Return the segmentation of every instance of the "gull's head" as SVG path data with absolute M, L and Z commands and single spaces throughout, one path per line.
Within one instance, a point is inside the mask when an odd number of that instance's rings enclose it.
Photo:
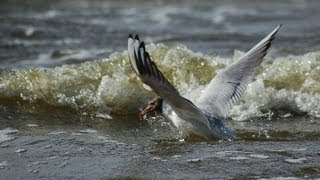
M 149 113 L 154 112 L 162 112 L 162 106 L 163 100 L 162 98 L 158 96 L 158 97 L 153 98 L 144 109 L 141 110 L 139 116 L 140 117 L 142 118 L 143 117 Z

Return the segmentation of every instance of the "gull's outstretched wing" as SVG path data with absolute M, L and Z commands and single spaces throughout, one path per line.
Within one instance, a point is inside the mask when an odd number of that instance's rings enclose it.
M 133 69 L 137 74 L 140 78 L 144 84 L 144 86 L 147 90 L 151 90 L 160 96 L 172 107 L 176 114 L 182 118 L 193 119 L 197 119 L 207 125 L 209 124 L 205 117 L 201 110 L 195 106 L 192 102 L 185 98 L 181 96 L 175 88 L 164 76 L 159 70 L 155 64 L 150 58 L 149 53 L 145 49 L 144 42 L 140 42 L 138 34 L 134 39 L 131 34 L 128 39 L 128 52 L 130 63 Z
M 267 54 L 267 50 L 270 48 L 272 40 L 274 39 L 277 32 L 281 25 L 275 28 L 275 29 L 256 45 L 239 59 L 227 67 L 219 73 L 214 78 L 204 92 L 200 97 L 196 103 L 198 107 L 205 110 L 205 111 L 219 115 L 225 118 L 233 105 L 239 101 L 240 97 L 244 92 L 247 85 L 251 80 L 255 70 L 261 63 L 263 61 L 263 57 Z

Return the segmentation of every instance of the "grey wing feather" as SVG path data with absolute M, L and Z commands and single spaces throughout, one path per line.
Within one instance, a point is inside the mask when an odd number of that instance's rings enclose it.
M 139 71 L 137 65 L 134 60 L 137 53 L 138 53 L 139 49 L 138 49 L 140 45 L 139 41 L 139 37 L 137 34 L 135 38 L 130 34 L 129 38 L 128 39 L 128 53 L 131 66 L 134 70 L 136 73 L 136 74 L 140 76 Z M 146 90 L 151 91 L 153 90 L 148 86 L 149 85 L 143 84 L 143 85 L 143 86 Z
M 139 37 L 137 34 L 134 39 L 130 34 L 128 41 L 128 52 L 130 63 L 133 69 L 140 78 L 144 84 L 146 86 L 152 90 L 166 101 L 181 118 L 190 118 L 195 117 L 195 119 L 198 119 L 205 124 L 207 125 L 210 123 L 206 120 L 205 116 L 201 110 L 195 106 L 192 102 L 185 98 L 181 96 L 174 86 L 169 82 L 159 70 L 154 62 L 150 59 L 150 55 L 145 49 L 144 41 L 140 43 Z
M 258 65 L 260 65 L 270 46 L 272 41 L 281 25 L 278 25 L 275 29 L 256 45 L 239 59 L 227 67 L 218 74 L 210 83 L 203 94 L 200 97 L 196 103 L 199 108 L 203 109 L 208 112 L 216 114 L 223 117 L 226 117 L 233 105 L 237 103 L 244 92 L 248 83 L 251 81 L 254 72 Z

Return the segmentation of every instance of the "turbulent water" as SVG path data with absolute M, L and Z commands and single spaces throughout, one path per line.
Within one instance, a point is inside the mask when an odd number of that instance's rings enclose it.
M 0 1 L 0 179 L 33 179 L 37 178 L 54 179 L 92 179 L 116 177 L 133 178 L 167 178 L 260 179 L 277 179 L 314 178 L 320 177 L 319 133 L 320 123 L 320 1 L 312 0 L 307 1 L 285 0 L 253 1 L 247 0 L 231 1 L 144 1 L 122 1 L 83 0 L 71 1 L 12 0 Z M 197 98 L 216 74 L 229 64 L 236 60 L 279 24 L 282 26 L 263 63 L 257 70 L 240 101 L 232 110 L 227 121 L 240 139 L 232 142 L 191 139 L 183 140 L 175 127 L 165 118 L 160 115 L 153 115 L 141 121 L 137 116 L 139 109 L 156 95 L 143 89 L 141 82 L 130 66 L 126 49 L 128 34 L 139 33 L 157 66 L 182 95 L 193 101 Z
M 146 101 L 154 95 L 142 89 L 141 83 L 130 67 L 126 51 L 119 53 L 115 53 L 106 59 L 72 65 L 65 65 L 53 68 L 37 68 L 2 71 L 0 89 L 1 98 L 14 101 L 21 99 L 33 103 L 45 103 L 52 106 L 65 106 L 81 112 L 91 112 L 124 115 L 136 113 L 141 106 L 145 105 Z M 288 56 L 272 58 L 267 57 L 265 61 L 255 75 L 253 82 L 249 84 L 246 92 L 240 103 L 232 110 L 231 117 L 236 120 L 246 120 L 272 114 L 283 116 L 299 115 L 304 114 L 320 118 L 320 51 L 307 53 L 300 56 Z M 196 53 L 181 45 L 171 47 L 160 44 L 146 46 L 153 59 L 167 78 L 175 85 L 182 95 L 193 100 L 204 90 L 212 78 L 223 68 L 243 54 L 237 50 L 232 58 L 222 58 L 218 56 Z

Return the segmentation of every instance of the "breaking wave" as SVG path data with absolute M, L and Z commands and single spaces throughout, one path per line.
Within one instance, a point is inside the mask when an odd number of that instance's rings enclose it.
M 126 51 L 112 54 L 109 58 L 95 61 L 86 62 L 79 64 L 65 65 L 53 68 L 40 68 L 3 70 L 0 77 L 0 99 L 8 99 L 14 101 L 18 99 L 28 103 L 44 103 L 50 106 L 57 107 L 61 106 L 70 108 L 80 112 L 125 115 L 136 113 L 154 94 L 143 89 L 140 81 L 130 67 Z M 320 51 L 317 51 L 298 56 L 294 55 L 272 58 L 268 56 L 258 69 L 253 80 L 249 85 L 239 104 L 234 107 L 231 112 L 231 118 L 235 120 L 246 120 L 259 117 L 269 117 L 273 115 L 278 115 L 283 117 L 301 115 L 320 117 Z M 233 57 L 227 58 L 211 55 L 204 55 L 200 53 L 196 53 L 181 45 L 170 47 L 160 44 L 149 44 L 147 48 L 152 58 L 166 77 L 175 85 L 182 95 L 192 100 L 196 98 L 205 88 L 212 78 L 222 69 L 244 53 L 236 50 Z

